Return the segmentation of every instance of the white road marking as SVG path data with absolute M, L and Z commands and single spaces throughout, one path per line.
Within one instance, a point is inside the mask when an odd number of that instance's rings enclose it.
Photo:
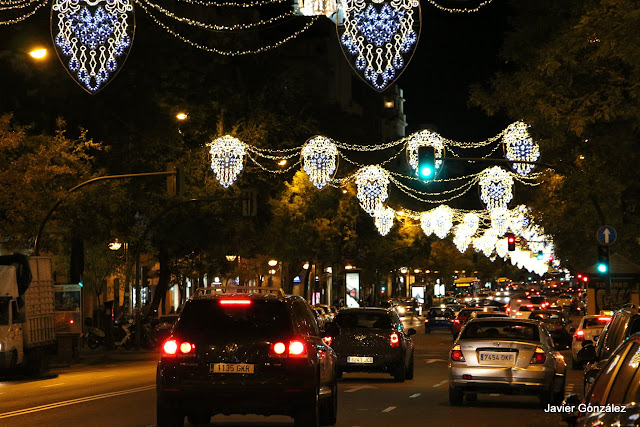
M 446 360 L 442 359 L 429 359 L 424 362 L 427 364 L 429 364 L 439 362 L 446 362 Z
M 64 401 L 56 402 L 44 405 L 28 408 L 2 413 L 0 413 L 0 419 L 23 415 L 51 409 L 59 408 L 65 406 L 96 400 L 124 395 L 144 391 L 153 390 L 157 387 L 155 384 L 126 390 L 114 392 L 106 393 L 90 396 Z
M 387 408 L 382 411 L 383 413 L 387 413 L 392 411 L 397 407 L 393 406 L 391 406 Z
M 416 398 L 420 396 L 421 394 L 422 393 L 418 393 L 414 394 L 408 397 L 411 398 Z
M 494 397 L 498 397 L 501 395 L 499 394 L 489 394 L 489 396 Z
M 445 380 L 440 383 L 433 385 L 433 387 L 438 387 L 447 383 L 448 383 L 448 380 Z
M 44 388 L 47 387 L 52 387 L 64 385 L 66 383 L 57 383 L 55 384 L 46 385 L 40 386 Z
M 352 387 L 344 391 L 347 393 L 350 393 L 358 391 L 364 389 L 375 389 L 378 387 L 368 385 L 364 385 L 362 386 L 358 386 Z

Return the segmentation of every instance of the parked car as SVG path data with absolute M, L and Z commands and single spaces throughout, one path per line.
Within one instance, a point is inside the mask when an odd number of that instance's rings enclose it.
M 529 319 L 534 319 L 541 320 L 545 325 L 549 331 L 554 343 L 558 344 L 562 350 L 567 349 L 571 346 L 572 339 L 572 335 L 575 329 L 571 327 L 571 321 L 563 311 L 559 310 L 534 310 L 529 314 Z
M 414 346 L 411 338 L 416 332 L 414 328 L 405 329 L 395 309 L 373 308 L 361 308 L 343 309 L 337 315 L 334 323 L 340 330 L 339 335 L 331 339 L 331 346 L 337 354 L 337 370 L 339 378 L 343 372 L 388 372 L 399 382 L 414 378 Z
M 583 366 L 577 359 L 577 354 L 582 348 L 582 343 L 590 341 L 596 343 L 605 326 L 611 321 L 611 316 L 597 315 L 587 315 L 582 318 L 579 323 L 577 328 L 574 333 L 572 343 L 572 367 L 575 369 L 579 369 Z
M 637 308 L 633 307 L 629 307 L 617 311 L 613 313 L 611 320 L 603 329 L 596 344 L 589 340 L 585 340 L 582 345 L 584 347 L 577 353 L 577 360 L 581 363 L 585 363 L 584 386 L 585 393 L 594 380 L 599 371 L 607 362 L 617 347 L 630 336 L 636 333 L 640 332 L 640 315 Z
M 183 426 L 185 415 L 191 424 L 208 424 L 211 416 L 218 414 L 280 414 L 294 417 L 295 426 L 335 425 L 337 415 L 336 353 L 323 341 L 308 303 L 300 296 L 285 296 L 280 289 L 250 287 L 221 287 L 216 288 L 200 288 L 197 294 L 187 301 L 170 337 L 165 341 L 157 367 L 156 386 L 157 426 Z M 228 293 L 217 293 L 220 288 Z
M 477 393 L 534 394 L 538 395 L 543 406 L 561 403 L 564 396 L 566 365 L 562 356 L 557 350 L 546 327 L 539 321 L 525 319 L 503 318 L 486 318 L 469 320 L 455 341 L 449 356 L 449 401 L 451 405 L 461 405 L 466 394 L 469 400 L 477 399 Z
M 441 329 L 442 330 L 452 330 L 452 321 L 454 317 L 454 313 L 452 309 L 448 308 L 446 307 L 433 307 L 429 309 L 425 316 L 425 334 L 429 334 L 433 330 Z
M 637 426 L 640 415 L 640 409 L 637 404 L 640 400 L 640 339 L 640 335 L 636 334 L 623 342 L 617 347 L 599 372 L 590 388 L 585 394 L 585 398 L 581 401 L 576 394 L 568 395 L 563 405 L 574 408 L 572 412 L 563 414 L 563 419 L 571 426 L 589 427 L 604 426 Z

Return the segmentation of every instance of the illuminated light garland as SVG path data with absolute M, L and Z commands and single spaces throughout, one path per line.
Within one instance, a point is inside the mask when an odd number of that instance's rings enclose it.
M 496 253 L 500 258 L 504 259 L 508 254 L 508 242 L 506 238 L 502 238 L 504 239 L 498 239 L 495 245 L 495 249 Z
M 301 155 L 303 168 L 309 177 L 310 181 L 319 189 L 323 189 L 336 172 L 338 160 L 338 151 L 336 146 L 330 139 L 323 136 L 315 136 L 307 141 L 304 145 L 301 151 Z
M 374 222 L 378 231 L 382 236 L 386 236 L 389 232 L 393 226 L 394 222 L 395 214 L 395 210 L 389 207 L 381 207 L 375 211 L 374 216 Z
M 417 9 L 418 25 L 420 25 L 420 6 L 418 0 L 343 0 L 344 30 L 341 35 L 338 25 L 338 32 L 345 55 L 356 72 L 361 78 L 379 92 L 385 90 L 392 82 L 396 80 L 404 69 L 415 49 L 419 36 L 413 29 L 415 22 L 413 9 Z
M 500 208 L 498 209 L 494 209 L 490 211 L 491 226 L 495 231 L 498 237 L 503 236 L 508 230 L 511 218 L 510 212 L 505 208 Z
M 19 0 L 21 1 L 16 1 L 4 2 L 0 1 L 0 11 L 4 11 L 13 10 L 23 9 L 29 7 L 33 7 L 34 4 L 40 3 L 40 0 Z
M 452 13 L 473 13 L 478 11 L 482 7 L 492 2 L 492 0 L 485 0 L 480 3 L 477 7 L 469 9 L 463 8 L 449 8 L 442 6 L 433 0 L 428 0 L 433 6 L 441 10 L 446 11 Z
M 473 239 L 473 248 L 477 251 L 481 251 L 485 256 L 489 257 L 493 252 L 496 246 L 498 239 L 496 232 L 491 228 L 487 228 L 481 236 Z
M 406 145 L 406 149 L 409 163 L 414 172 L 418 177 L 418 149 L 421 147 L 433 147 L 436 160 L 435 159 L 436 177 L 443 164 L 443 159 L 445 155 L 445 146 L 441 137 L 436 133 L 429 130 L 422 130 L 422 131 L 412 134 Z
M 218 31 L 231 31 L 251 29 L 256 27 L 268 25 L 288 17 L 293 16 L 294 12 L 290 11 L 281 15 L 260 21 L 255 23 L 245 24 L 238 24 L 231 26 L 226 26 L 210 24 L 177 15 L 157 4 L 153 3 L 149 0 L 135 0 L 138 2 L 142 1 L 151 7 L 162 13 L 168 17 L 181 23 L 204 29 Z
M 361 168 L 356 174 L 357 197 L 360 202 L 361 207 L 373 217 L 376 211 L 382 204 L 388 197 L 388 190 L 389 180 L 388 173 L 383 169 L 377 165 L 372 165 Z
M 520 205 L 511 211 L 511 218 L 509 226 L 514 233 L 518 234 L 530 224 L 529 216 L 529 209 L 524 205 Z
M 211 161 L 211 167 L 215 174 L 216 178 L 223 187 L 226 188 L 233 184 L 243 169 L 244 163 L 244 158 L 246 151 L 245 144 L 238 139 L 229 135 L 224 136 L 216 139 L 212 142 L 210 147 Z
M 54 38 L 57 54 L 69 73 L 80 86 L 90 93 L 95 93 L 104 87 L 112 75 L 118 71 L 118 60 L 121 56 L 124 61 L 131 47 L 135 28 L 133 4 L 128 0 L 98 0 L 94 2 L 87 0 L 55 0 L 52 6 L 51 19 L 51 32 Z M 68 58 L 68 63 L 64 58 Z
M 534 162 L 538 160 L 540 155 L 539 145 L 533 141 L 528 132 L 528 125 L 521 121 L 511 124 L 505 133 L 504 141 L 506 152 L 505 157 L 512 162 L 512 167 L 519 175 L 524 176 L 528 175 L 536 166 L 530 163 L 519 163 L 516 161 L 523 161 Z
M 328 17 L 332 15 L 337 12 L 338 5 L 336 0 L 298 0 L 298 11 L 303 15 L 307 16 L 324 15 Z
M 24 9 L 28 6 L 32 6 L 34 2 L 37 3 L 32 11 L 27 12 L 20 16 L 11 19 L 0 21 L 0 25 L 10 25 L 18 23 L 23 21 L 34 15 L 39 9 L 47 4 L 47 0 L 37 0 L 37 1 L 28 3 L 23 6 L 10 6 L 4 10 Z
M 154 16 L 144 5 L 141 1 L 135 0 L 136 2 L 151 19 L 158 25 L 174 37 L 195 48 L 205 51 L 227 56 L 239 56 L 253 54 L 257 54 L 272 50 L 281 46 L 287 42 L 295 38 L 310 28 L 316 21 L 318 17 L 312 17 L 311 21 L 306 24 L 303 28 L 279 41 L 271 45 L 252 50 L 243 50 L 229 51 L 208 47 L 195 42 L 189 39 L 175 31 Z
M 434 229 L 433 228 L 433 224 L 430 211 L 426 211 L 428 212 L 423 212 L 420 216 L 420 221 L 421 227 L 426 236 L 431 236 L 429 235 L 433 234 Z
M 436 208 L 432 210 L 430 214 L 431 220 L 431 224 L 435 235 L 442 239 L 447 236 L 453 225 L 453 210 L 449 206 L 445 205 L 441 205 Z
M 203 6 L 208 7 L 235 7 L 248 8 L 252 7 L 270 5 L 283 3 L 290 0 L 262 0 L 250 2 L 243 3 L 229 2 L 214 2 L 198 0 L 179 0 L 179 2 Z
M 513 196 L 512 188 L 514 183 L 513 177 L 506 171 L 498 166 L 488 168 L 481 172 L 479 179 L 480 193 L 480 197 L 483 203 L 485 203 L 488 210 L 502 209 L 506 209 L 508 203 L 512 200 Z

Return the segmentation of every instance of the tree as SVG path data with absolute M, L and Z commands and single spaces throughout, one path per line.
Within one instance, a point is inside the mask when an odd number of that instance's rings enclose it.
M 506 66 L 494 76 L 488 84 L 474 86 L 471 93 L 471 102 L 482 107 L 490 115 L 503 112 L 515 120 L 521 119 L 530 124 L 533 136 L 540 144 L 545 161 L 554 164 L 554 170 L 545 173 L 543 185 L 533 205 L 545 230 L 553 235 L 558 253 L 574 267 L 582 268 L 593 263 L 595 256 L 595 231 L 604 223 L 617 227 L 621 240 L 615 249 L 632 256 L 640 255 L 637 239 L 639 232 L 640 217 L 636 209 L 638 193 L 636 183 L 640 177 L 638 133 L 640 126 L 640 49 L 640 35 L 637 30 L 640 20 L 640 5 L 631 0 L 592 0 L 579 3 L 529 0 L 510 1 L 513 12 L 512 32 L 505 36 L 502 54 Z

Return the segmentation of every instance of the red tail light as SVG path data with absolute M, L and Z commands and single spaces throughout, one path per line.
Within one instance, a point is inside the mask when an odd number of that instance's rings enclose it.
M 461 351 L 461 349 L 460 345 L 455 345 L 450 352 L 450 356 L 453 361 L 465 362 L 465 359 Z
M 289 343 L 289 356 L 292 357 L 306 357 L 307 355 L 307 347 L 304 342 L 296 340 L 294 340 Z
M 195 344 L 184 341 L 185 342 L 180 342 L 175 339 L 170 339 L 165 341 L 163 345 L 163 351 L 164 355 L 188 354 L 194 352 L 196 347 Z
M 598 317 L 598 321 L 605 321 L 607 322 L 611 320 L 611 317 Z
M 391 347 L 398 347 L 399 345 L 399 336 L 396 332 L 392 332 L 390 336 L 390 343 Z
M 186 354 L 187 354 L 195 350 L 195 345 L 191 343 L 187 342 L 184 342 L 180 344 L 179 348 L 181 353 Z
M 584 331 L 582 330 L 577 330 L 574 335 L 574 340 L 577 341 L 584 341 L 585 337 L 584 335 Z
M 285 353 L 286 349 L 286 345 L 282 342 L 278 342 L 271 345 L 271 352 L 277 355 L 281 355 Z
M 168 340 L 164 343 L 163 348 L 163 350 L 166 355 L 175 355 L 178 349 L 178 345 L 176 341 L 174 340 Z
M 325 344 L 330 346 L 332 341 L 332 337 L 330 336 L 325 336 L 327 337 L 323 337 L 322 339 Z
M 452 322 L 455 323 L 460 323 L 460 320 L 458 319 L 453 319 Z
M 236 298 L 232 299 L 222 299 L 219 301 L 220 305 L 245 306 L 251 305 L 252 301 L 249 299 L 239 299 Z
M 272 343 L 270 347 L 270 353 L 272 357 L 287 358 L 285 357 L 298 358 L 306 357 L 308 354 L 307 346 L 304 341 L 300 340 L 292 340 L 287 344 L 280 342 Z
M 530 362 L 530 364 L 544 364 L 546 360 L 546 354 L 544 350 L 539 347 L 538 346 L 535 350 L 534 354 Z

